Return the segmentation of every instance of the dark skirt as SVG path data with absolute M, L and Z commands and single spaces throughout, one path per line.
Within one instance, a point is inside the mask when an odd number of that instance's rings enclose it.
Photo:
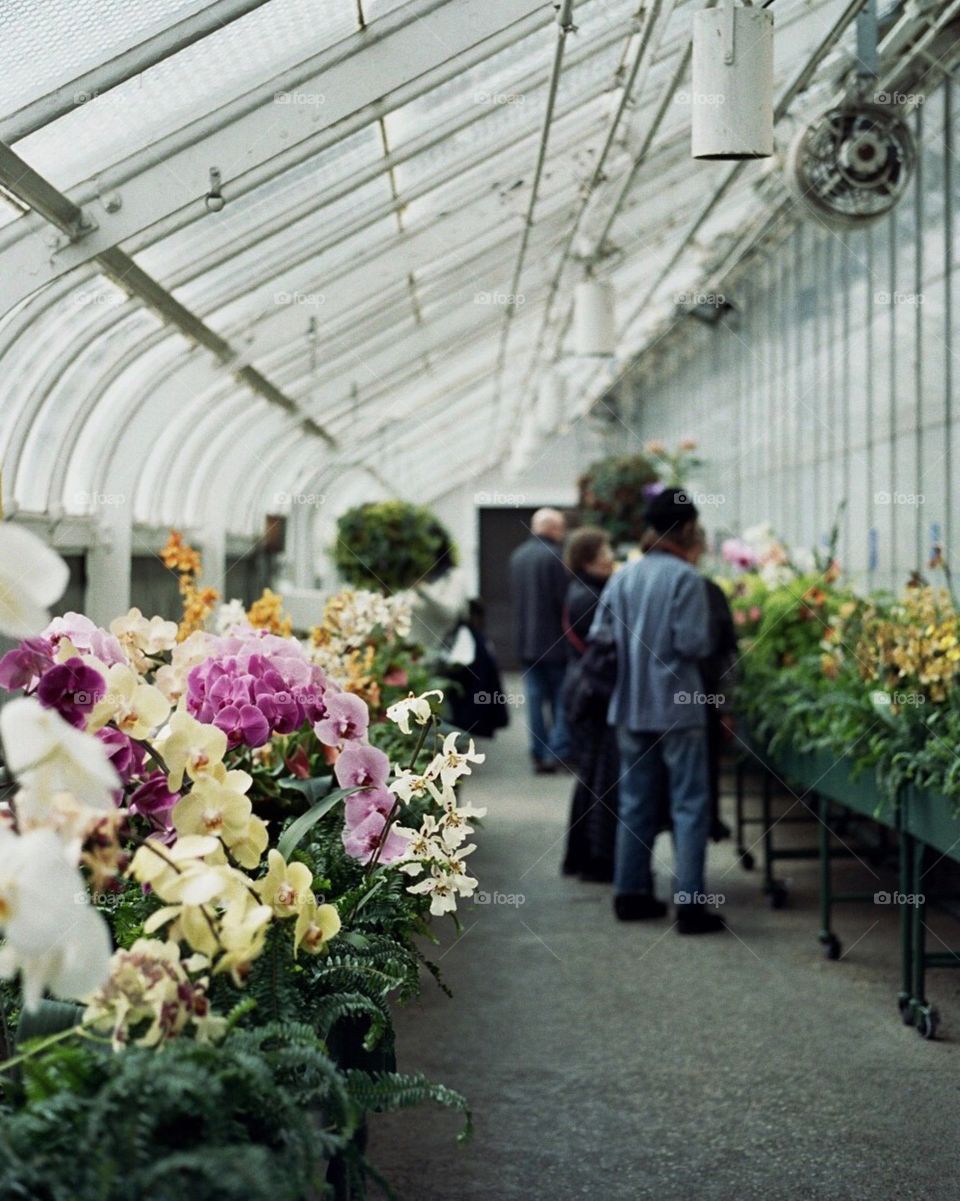
M 577 725 L 574 734 L 577 751 L 576 781 L 573 793 L 563 868 L 565 874 L 580 875 L 593 880 L 610 881 L 613 877 L 618 799 L 619 757 L 615 729 L 602 722 Z

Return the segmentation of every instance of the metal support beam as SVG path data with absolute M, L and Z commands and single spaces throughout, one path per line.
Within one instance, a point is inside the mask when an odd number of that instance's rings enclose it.
M 238 352 L 224 339 L 164 289 L 127 254 L 118 248 L 109 248 L 95 255 L 97 264 L 104 274 L 130 295 L 140 300 L 158 314 L 162 320 L 196 343 L 206 348 L 226 367 L 231 368 L 238 358 Z M 75 238 L 84 221 L 83 211 L 45 179 L 26 165 L 10 148 L 0 144 L 0 176 L 5 186 L 32 209 L 43 214 L 48 222 L 70 238 Z M 270 403 L 283 409 L 299 421 L 305 433 L 319 437 L 334 447 L 336 441 L 311 418 L 301 413 L 296 403 L 253 367 L 247 366 L 234 371 L 237 381 L 260 395 Z
M 543 0 L 413 0 L 365 29 L 192 126 L 99 173 L 97 178 L 71 191 L 74 202 L 82 207 L 106 190 L 120 192 L 123 206 L 81 243 L 63 249 L 53 261 L 33 236 L 38 227 L 29 215 L 0 231 L 0 275 L 4 310 L 46 282 L 178 213 L 187 221 L 207 216 L 204 202 L 211 166 L 220 169 L 227 202 L 339 141 L 382 115 L 462 73 L 464 69 L 550 21 L 551 9 Z M 277 93 L 312 90 L 326 98 L 318 113 L 318 105 L 277 105 Z M 430 37 L 424 36 L 424 17 L 429 17 Z
M 73 110 L 181 51 L 210 34 L 214 33 L 265 4 L 268 0 L 217 0 L 102 64 L 47 93 L 0 120 L 0 141 L 10 144 L 26 137 Z

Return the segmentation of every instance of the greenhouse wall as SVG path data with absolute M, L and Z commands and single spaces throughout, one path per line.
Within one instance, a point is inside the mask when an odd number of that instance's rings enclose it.
M 921 105 L 912 117 L 919 158 L 912 188 L 889 218 L 860 230 L 828 230 L 809 220 L 799 224 L 724 297 L 736 307 L 713 326 L 689 316 L 660 364 L 638 388 L 631 424 L 635 440 L 697 438 L 706 461 L 698 475 L 705 523 L 711 531 L 735 530 L 767 519 L 791 545 L 823 545 L 842 501 L 848 502 L 840 524 L 839 556 L 852 576 L 880 587 L 900 586 L 906 573 L 924 565 L 934 542 L 950 548 L 960 531 L 960 485 L 953 479 L 960 455 L 952 392 L 958 378 L 956 202 L 959 172 L 954 158 L 960 90 L 955 76 Z

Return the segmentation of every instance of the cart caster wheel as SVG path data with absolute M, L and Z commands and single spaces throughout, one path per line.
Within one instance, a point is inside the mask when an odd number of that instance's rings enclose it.
M 833 961 L 840 960 L 842 945 L 838 937 L 832 933 L 819 936 L 823 948 L 824 957 L 828 960 Z
M 907 1026 L 913 1026 L 916 1021 L 912 1001 L 910 997 L 905 995 L 898 996 L 898 1008 L 903 1024 Z
M 743 869 L 751 872 L 755 866 L 755 859 L 751 851 L 740 851 L 739 858 L 740 864 Z
M 928 1040 L 935 1039 L 939 1023 L 939 1015 L 937 1010 L 930 1006 L 923 1006 L 918 1009 L 916 1017 L 916 1029 L 921 1038 Z
M 769 889 L 767 893 L 768 902 L 771 908 L 777 910 L 782 909 L 786 906 L 788 898 L 788 893 L 786 887 L 779 883 L 775 883 Z

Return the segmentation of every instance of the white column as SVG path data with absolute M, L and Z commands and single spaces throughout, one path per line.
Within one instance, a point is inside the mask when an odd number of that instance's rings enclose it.
M 132 507 L 129 496 L 106 493 L 96 498 L 98 502 L 94 508 L 94 540 L 86 555 L 87 578 L 85 612 L 96 624 L 107 627 L 113 618 L 128 612 L 131 603 Z
M 216 588 L 224 601 L 230 599 L 225 595 L 226 547 L 226 532 L 223 526 L 210 524 L 201 531 L 200 544 L 202 555 L 202 577 L 201 582 L 203 586 Z

